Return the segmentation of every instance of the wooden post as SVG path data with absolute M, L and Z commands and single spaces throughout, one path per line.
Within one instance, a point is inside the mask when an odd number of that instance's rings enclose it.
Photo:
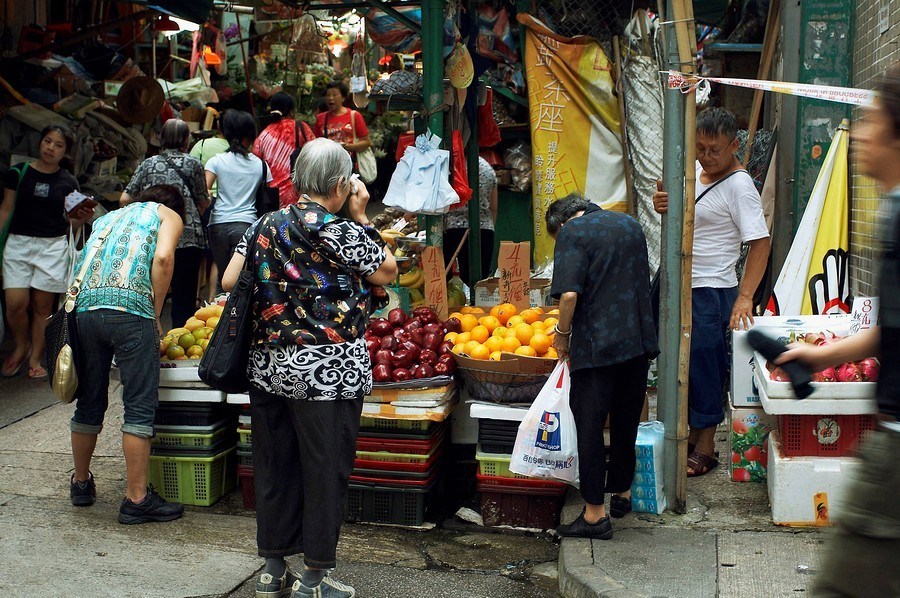
M 771 0 L 768 13 L 762 53 L 758 71 L 757 79 L 762 80 L 768 79 L 778 35 L 778 29 L 780 22 L 779 0 Z M 748 129 L 748 137 L 742 165 L 746 168 L 749 162 L 753 140 L 757 131 L 757 127 L 764 91 L 755 89 L 753 98 Z
M 624 93 L 622 87 L 622 69 L 620 43 L 620 38 L 617 36 L 613 36 L 613 46 L 616 80 L 615 87 L 617 95 L 620 123 L 620 133 L 623 151 L 623 159 L 627 198 L 628 214 L 636 217 L 637 211 L 637 207 L 635 201 L 632 182 L 633 173 L 628 151 L 628 144 L 626 130 L 626 116 L 624 98 Z
M 692 258 L 694 226 L 696 137 L 696 96 L 694 90 L 685 96 L 684 135 L 685 169 L 683 235 L 682 241 L 681 331 L 679 348 L 678 391 L 679 407 L 677 432 L 678 436 L 676 491 L 676 502 L 672 509 L 683 514 L 686 508 L 688 411 L 688 396 L 692 316 Z M 697 50 L 692 5 L 689 0 L 673 0 L 675 28 L 679 58 L 684 74 L 695 74 Z

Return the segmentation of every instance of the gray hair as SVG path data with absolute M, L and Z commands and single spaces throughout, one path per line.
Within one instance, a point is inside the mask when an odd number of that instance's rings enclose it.
M 293 179 L 294 184 L 300 193 L 324 197 L 330 196 L 338 186 L 339 180 L 343 177 L 346 185 L 352 173 L 352 161 L 349 154 L 340 144 L 325 138 L 318 138 L 304 143 L 295 164 Z
M 555 201 L 550 205 L 545 215 L 547 232 L 554 237 L 557 235 L 561 227 L 577 213 L 585 210 L 592 205 L 582 194 L 575 192 Z

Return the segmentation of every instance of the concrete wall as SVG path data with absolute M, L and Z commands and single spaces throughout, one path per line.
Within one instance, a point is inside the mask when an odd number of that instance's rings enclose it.
M 900 59 L 900 2 L 888 0 L 859 0 L 857 3 L 853 77 L 853 87 L 871 88 L 887 67 Z M 851 153 L 851 290 L 856 295 L 867 295 L 875 292 L 875 250 L 877 246 L 875 228 L 879 211 L 879 191 L 870 179 L 860 174 L 856 162 Z M 854 110 L 854 122 L 861 116 L 860 110 Z

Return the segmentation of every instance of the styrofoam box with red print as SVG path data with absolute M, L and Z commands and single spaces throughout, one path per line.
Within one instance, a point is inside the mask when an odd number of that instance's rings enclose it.
M 786 526 L 821 526 L 830 525 L 833 519 L 840 517 L 843 501 L 846 494 L 851 476 L 860 464 L 856 457 L 789 457 L 785 455 L 778 430 L 769 435 L 768 491 L 773 523 Z

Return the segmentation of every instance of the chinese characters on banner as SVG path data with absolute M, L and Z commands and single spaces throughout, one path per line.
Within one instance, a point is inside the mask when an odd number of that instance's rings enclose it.
M 512 303 L 520 311 L 530 307 L 529 293 L 530 289 L 530 242 L 515 243 L 504 241 L 500 245 L 498 256 L 499 284 L 498 289 L 501 303 Z
M 428 246 L 422 250 L 422 260 L 424 268 L 425 286 L 425 304 L 433 309 L 442 321 L 446 320 L 448 316 L 447 288 L 443 252 L 440 247 Z
M 612 67 L 597 40 L 584 36 L 569 38 L 559 36 L 531 16 L 521 12 L 516 19 L 526 27 L 525 60 L 529 94 L 533 163 L 533 193 L 535 245 L 534 258 L 536 267 L 540 268 L 553 259 L 553 241 L 546 232 L 545 215 L 550 203 L 576 191 L 605 208 L 625 212 L 627 208 L 623 151 L 619 131 L 618 105 L 615 94 Z

